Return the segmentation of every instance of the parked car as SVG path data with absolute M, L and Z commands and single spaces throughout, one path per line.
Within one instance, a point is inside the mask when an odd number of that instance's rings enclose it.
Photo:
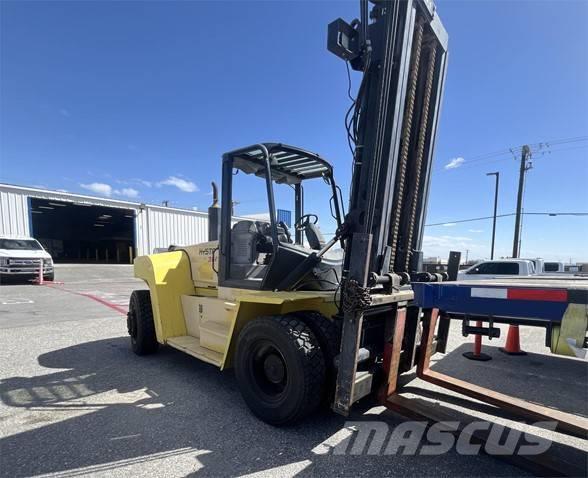
M 537 259 L 529 259 L 534 265 L 535 272 L 536 274 L 540 274 L 544 272 L 545 264 L 544 260 L 540 258 L 535 258 Z
M 54 280 L 54 267 L 52 257 L 35 238 L 27 237 L 12 237 L 0 236 L 0 281 L 9 277 L 31 278 L 38 276 L 41 263 L 43 266 L 43 275 L 45 280 Z
M 458 272 L 458 280 L 472 280 L 491 279 L 504 277 L 523 276 L 532 276 L 536 275 L 535 265 L 532 260 L 522 259 L 504 259 L 500 260 L 493 260 L 483 261 L 476 264 L 467 269 Z
M 544 272 L 549 273 L 562 273 L 566 272 L 564 263 L 562 262 L 545 262 L 544 265 Z

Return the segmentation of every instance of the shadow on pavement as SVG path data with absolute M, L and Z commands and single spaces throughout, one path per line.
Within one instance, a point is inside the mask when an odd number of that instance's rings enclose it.
M 437 361 L 430 367 L 436 371 L 484 387 L 509 395 L 545 406 L 581 416 L 588 417 L 588 401 L 586 400 L 588 387 L 588 362 L 559 356 L 531 353 L 521 356 L 512 356 L 501 353 L 497 347 L 484 346 L 483 352 L 491 356 L 492 360 L 485 362 L 471 361 L 462 356 L 463 352 L 472 350 L 472 344 L 464 344 L 445 356 L 437 355 Z
M 7 408 L 27 410 L 18 426 L 26 430 L 0 440 L 3 459 L 0 475 L 12 477 L 61 472 L 84 473 L 111 471 L 135 463 L 147 463 L 162 457 L 173 459 L 188 450 L 199 453 L 188 458 L 195 463 L 189 468 L 201 476 L 232 476 L 300 463 L 302 473 L 356 475 L 427 475 L 434 469 L 441 473 L 461 474 L 512 475 L 515 469 L 483 456 L 463 457 L 452 451 L 442 457 L 404 456 L 363 456 L 316 455 L 312 449 L 344 427 L 345 418 L 327 412 L 314 415 L 298 425 L 284 428 L 274 428 L 256 419 L 243 404 L 232 373 L 220 373 L 216 368 L 165 347 L 156 356 L 136 357 L 130 350 L 127 337 L 120 337 L 81 344 L 47 353 L 37 357 L 41 366 L 58 370 L 52 373 L 31 377 L 13 377 L 0 382 L 0 399 Z M 349 420 L 384 420 L 391 429 L 404 420 L 390 412 L 363 414 L 371 403 L 356 408 Z M 153 463 L 149 471 L 157 475 L 158 463 Z
M 16 286 L 29 285 L 33 285 L 32 281 L 36 279 L 36 275 L 26 275 L 24 276 L 0 276 L 0 286 Z

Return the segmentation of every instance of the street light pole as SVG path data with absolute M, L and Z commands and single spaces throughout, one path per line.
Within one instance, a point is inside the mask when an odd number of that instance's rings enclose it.
M 491 253 L 491 260 L 494 259 L 495 241 L 497 210 L 498 195 L 499 187 L 499 172 L 486 173 L 487 176 L 495 176 L 496 180 L 495 181 L 495 191 L 494 204 L 493 225 L 492 232 Z

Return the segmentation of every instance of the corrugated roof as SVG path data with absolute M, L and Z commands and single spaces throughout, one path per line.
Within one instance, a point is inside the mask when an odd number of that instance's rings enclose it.
M 6 190 L 12 192 L 18 192 L 31 197 L 70 202 L 123 208 L 132 209 L 140 209 L 147 206 L 153 209 L 159 209 L 171 212 L 177 211 L 178 212 L 187 213 L 199 216 L 208 216 L 207 212 L 199 211 L 195 211 L 190 209 L 169 207 L 158 205 L 122 200 L 87 195 L 39 188 L 8 184 L 6 183 L 0 183 L 0 190 Z

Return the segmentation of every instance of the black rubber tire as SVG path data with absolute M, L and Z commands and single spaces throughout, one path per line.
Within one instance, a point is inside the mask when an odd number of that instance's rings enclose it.
M 49 281 L 54 281 L 54 273 L 44 274 L 44 280 Z
M 316 410 L 320 404 L 325 380 L 325 362 L 318 340 L 310 328 L 301 320 L 293 315 L 258 317 L 246 325 L 241 332 L 238 339 L 235 364 L 235 371 L 240 390 L 245 402 L 254 414 L 266 423 L 277 426 L 295 423 Z M 269 349 L 278 353 L 284 372 L 284 377 L 280 384 L 270 384 L 260 371 L 256 362 L 261 360 L 262 351 Z M 267 389 L 273 387 L 282 389 L 276 391 Z
M 325 385 L 322 400 L 322 405 L 326 406 L 330 406 L 333 402 L 336 385 L 336 378 L 337 370 L 335 366 L 335 357 L 340 354 L 341 331 L 341 322 L 336 320 L 331 320 L 327 318 L 320 313 L 315 311 L 301 311 L 293 314 L 305 322 L 313 332 L 318 339 L 325 361 Z
M 129 304 L 129 310 L 127 314 L 127 326 L 131 341 L 132 350 L 138 355 L 145 355 L 155 353 L 158 349 L 159 344 L 157 342 L 151 302 L 150 297 L 150 292 L 147 290 L 137 290 L 132 292 Z

